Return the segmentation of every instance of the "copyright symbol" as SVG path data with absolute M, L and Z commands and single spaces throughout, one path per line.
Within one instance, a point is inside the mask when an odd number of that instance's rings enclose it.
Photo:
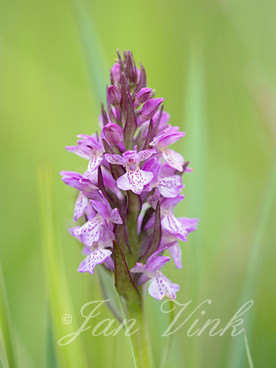
M 62 323 L 65 324 L 71 324 L 72 322 L 72 315 L 70 314 L 63 314 L 62 317 Z

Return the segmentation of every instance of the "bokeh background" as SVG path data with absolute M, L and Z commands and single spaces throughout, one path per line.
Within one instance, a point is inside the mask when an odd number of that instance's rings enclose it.
M 205 316 L 196 315 L 202 325 L 206 318 L 220 318 L 224 325 L 247 300 L 254 299 L 254 305 L 244 316 L 244 325 L 252 358 L 256 367 L 274 367 L 276 362 L 275 341 L 275 312 L 276 306 L 275 283 L 275 222 L 276 54 L 275 1 L 217 0 L 128 1 L 36 0 L 0 0 L 0 78 L 1 246 L 0 251 L 2 268 L 0 321 L 2 326 L 2 336 L 11 367 L 130 367 L 132 363 L 126 338 L 122 335 L 115 337 L 92 337 L 90 329 L 69 345 L 61 348 L 55 343 L 59 338 L 76 330 L 83 321 L 79 311 L 84 303 L 102 298 L 97 275 L 79 274 L 76 269 L 82 258 L 79 245 L 66 230 L 71 226 L 75 192 L 60 181 L 59 170 L 84 171 L 86 162 L 64 150 L 64 146 L 74 144 L 77 133 L 91 134 L 98 129 L 98 117 L 109 75 L 109 68 L 114 62 L 117 49 L 131 49 L 137 62 L 142 61 L 147 71 L 149 86 L 156 89 L 158 97 L 165 97 L 165 108 L 171 115 L 171 123 L 186 131 L 186 137 L 175 146 L 191 162 L 194 172 L 184 177 L 186 198 L 176 211 L 179 216 L 200 217 L 198 231 L 190 235 L 188 243 L 183 245 L 183 270 L 175 270 L 173 264 L 165 266 L 168 277 L 182 286 L 177 299 L 181 304 L 193 299 L 191 311 L 206 298 L 213 299 Z M 244 336 L 231 337 L 228 333 L 221 337 L 187 337 L 187 327 L 183 326 L 173 337 L 172 341 L 160 336 L 168 321 L 160 311 L 160 303 L 147 297 L 147 310 L 156 367 L 182 367 L 242 368 L 249 366 Z M 72 314 L 73 324 L 62 324 L 62 314 Z M 113 317 L 107 307 L 102 307 L 100 319 Z M 3 367 L 7 366 L 2 342 L 0 351 Z M 171 343 L 167 361 L 162 354 Z

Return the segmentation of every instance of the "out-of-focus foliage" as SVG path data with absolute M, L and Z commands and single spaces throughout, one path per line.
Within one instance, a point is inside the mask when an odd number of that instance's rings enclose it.
M 18 353 L 18 367 L 46 367 L 46 353 L 55 349 L 59 363 L 70 356 L 69 348 L 56 345 L 61 333 L 70 333 L 84 321 L 78 312 L 83 304 L 102 298 L 97 276 L 80 275 L 76 270 L 82 258 L 80 245 L 66 231 L 71 224 L 75 192 L 61 183 L 58 172 L 64 168 L 84 172 L 83 160 L 65 151 L 63 146 L 74 144 L 77 133 L 89 134 L 97 130 L 101 98 L 109 76 L 108 67 L 113 64 L 117 49 L 132 49 L 136 60 L 141 60 L 146 67 L 149 86 L 156 89 L 157 97 L 165 97 L 165 108 L 171 115 L 172 122 L 188 134 L 177 147 L 195 170 L 184 177 L 186 198 L 178 210 L 178 215 L 200 216 L 198 231 L 183 246 L 183 270 L 175 272 L 172 262 L 166 266 L 168 277 L 182 286 L 177 300 L 182 304 L 193 298 L 189 311 L 208 298 L 213 300 L 203 317 L 197 312 L 173 337 L 168 367 L 234 367 L 245 367 L 246 352 L 243 335 L 234 338 L 228 333 L 220 337 L 187 337 L 187 329 L 195 319 L 200 317 L 199 326 L 208 318 L 220 318 L 225 325 L 241 305 L 249 299 L 254 299 L 254 305 L 243 318 L 254 366 L 272 366 L 275 361 L 275 312 L 276 305 L 274 269 L 275 265 L 275 187 L 271 187 L 275 160 L 276 118 L 276 48 L 275 1 L 216 0 L 130 1 L 0 0 L 0 136 L 1 260 L 9 302 L 15 349 Z M 88 329 L 79 338 L 77 351 L 85 350 L 87 356 L 76 360 L 97 367 L 129 367 L 131 362 L 126 339 L 123 334 L 116 337 L 94 337 Z M 162 348 L 167 338 L 159 336 L 166 329 L 167 319 L 160 311 L 160 302 L 148 299 L 147 306 L 155 361 L 160 362 Z M 47 253 L 45 235 L 50 220 L 55 230 L 55 245 L 62 276 L 56 284 L 54 279 L 60 272 L 52 272 Z M 39 175 L 46 167 L 52 180 L 50 202 L 46 215 L 40 205 L 38 184 L 44 178 Z M 62 314 L 49 319 L 49 309 L 71 315 L 74 320 L 72 325 L 62 325 Z M 92 325 L 104 318 L 113 318 L 107 307 L 102 307 L 100 316 L 91 321 Z M 54 306 L 54 295 L 65 277 L 66 284 Z M 61 311 L 63 293 L 67 293 L 63 307 L 75 309 Z M 48 341 L 55 347 L 46 349 Z M 264 203 L 270 203 L 264 210 Z

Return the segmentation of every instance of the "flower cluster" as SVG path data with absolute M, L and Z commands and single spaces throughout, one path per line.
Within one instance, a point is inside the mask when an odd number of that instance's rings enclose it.
M 82 217 L 83 225 L 74 227 L 70 231 L 84 246 L 85 259 L 81 263 L 77 271 L 93 274 L 96 266 L 102 264 L 115 273 L 115 285 L 120 288 L 120 273 L 129 276 L 130 284 L 139 294 L 140 286 L 149 281 L 148 293 L 160 301 L 166 296 L 174 300 L 179 287 L 164 276 L 160 269 L 170 260 L 170 256 L 164 256 L 163 251 L 168 250 L 177 268 L 181 268 L 181 251 L 178 240 L 187 241 L 187 234 L 196 229 L 197 219 L 174 217 L 173 209 L 185 196 L 181 194 L 182 186 L 182 173 L 192 171 L 181 155 L 169 147 L 185 135 L 179 128 L 168 124 L 169 116 L 163 109 L 163 98 L 155 98 L 155 91 L 147 87 L 145 70 L 140 63 L 140 70 L 136 67 L 132 54 L 128 50 L 122 58 L 118 52 L 118 60 L 113 66 L 110 72 L 111 85 L 107 89 L 107 108 L 102 107 L 100 119 L 101 135 L 78 135 L 77 145 L 65 148 L 88 161 L 87 169 L 83 175 L 69 171 L 61 171 L 62 180 L 79 191 L 74 210 L 74 222 Z

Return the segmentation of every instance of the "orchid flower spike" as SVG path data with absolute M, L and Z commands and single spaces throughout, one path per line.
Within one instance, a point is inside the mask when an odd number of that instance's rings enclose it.
M 94 274 L 96 267 L 105 267 L 114 273 L 115 285 L 119 294 L 128 300 L 140 302 L 145 289 L 153 297 L 160 300 L 166 297 L 174 301 L 180 286 L 172 282 L 161 272 L 161 268 L 173 258 L 176 268 L 181 268 L 181 241 L 186 242 L 189 233 L 196 230 L 198 219 L 183 217 L 177 218 L 174 214 L 174 207 L 185 198 L 181 193 L 184 186 L 183 175 L 191 171 L 181 154 L 173 150 L 169 147 L 185 135 L 179 128 L 168 124 L 170 117 L 164 110 L 163 98 L 155 98 L 155 90 L 147 86 L 146 72 L 142 64 L 137 69 L 132 53 L 128 51 L 121 56 L 118 51 L 118 59 L 110 71 L 110 84 L 107 88 L 106 106 L 102 105 L 99 121 L 101 130 L 98 135 L 78 135 L 77 145 L 65 147 L 69 151 L 89 161 L 87 169 L 83 174 L 70 171 L 61 171 L 63 182 L 79 191 L 74 208 L 73 220 L 78 224 L 70 229 L 71 235 L 82 243 L 84 258 L 80 263 L 78 271 Z M 148 288 L 142 287 L 149 283 Z

